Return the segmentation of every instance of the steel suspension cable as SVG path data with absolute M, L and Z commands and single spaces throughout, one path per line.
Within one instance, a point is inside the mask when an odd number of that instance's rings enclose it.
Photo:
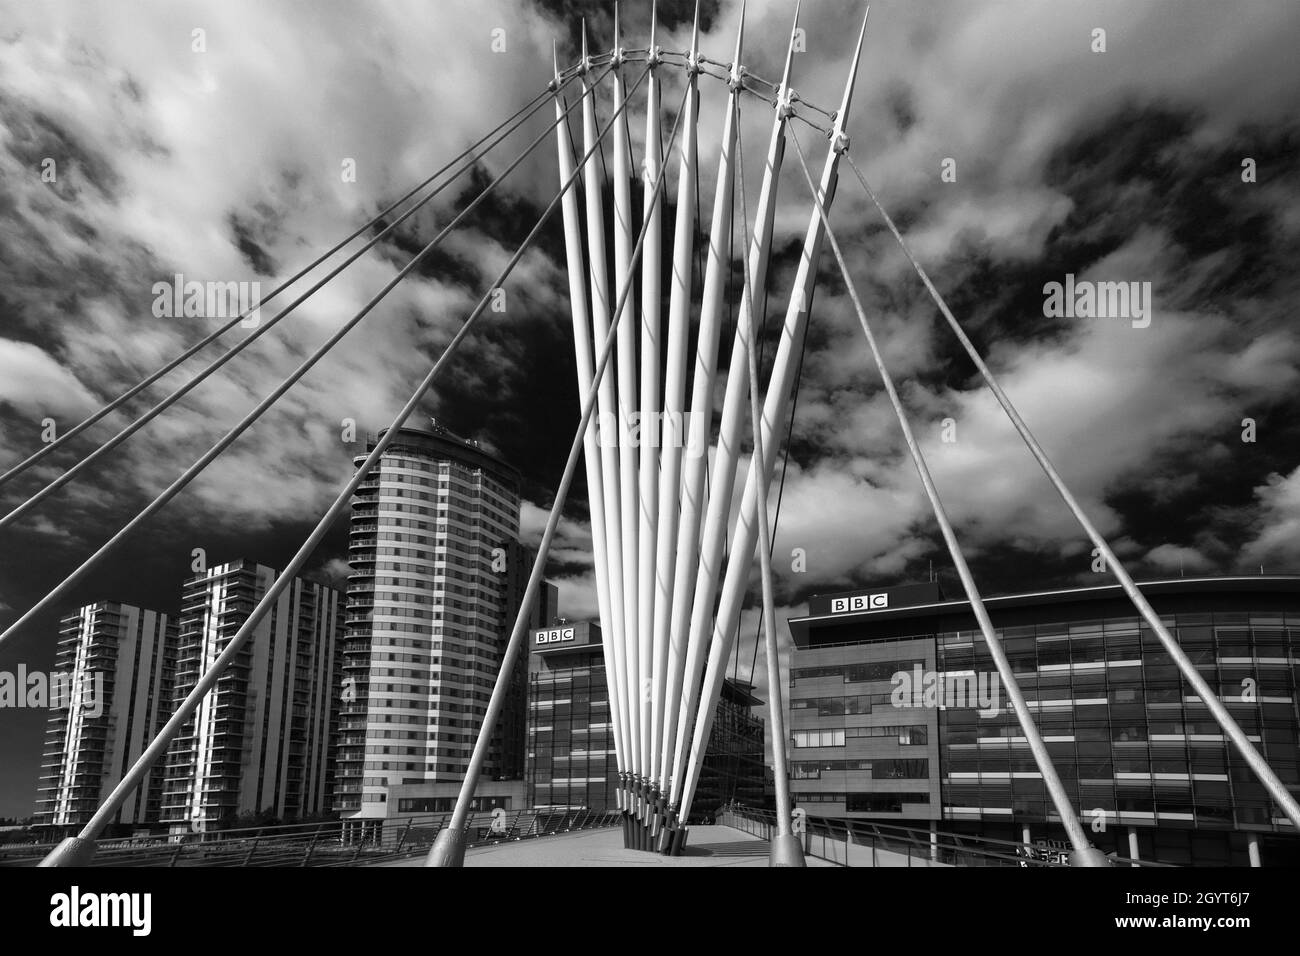
M 470 161 L 451 178 L 441 184 L 381 231 L 272 318 L 204 369 L 94 451 L 0 519 L 1 530 L 55 491 L 72 481 L 88 466 L 120 444 L 182 398 L 273 327 L 398 227 L 407 219 L 451 185 L 512 132 L 513 127 L 482 153 Z M 554 123 L 525 150 L 520 161 L 556 128 Z M 526 121 L 526 116 L 514 128 Z
M 943 316 L 1020 436 L 1057 492 L 1100 554 L 1130 601 L 1154 632 L 1185 678 L 1238 749 L 1242 756 L 1295 827 L 1300 828 L 1300 804 L 1273 771 L 1173 637 L 1085 513 L 997 381 L 912 252 L 855 162 L 846 152 L 845 156 L 851 168 Z
M 348 505 L 351 497 L 397 437 L 401 427 L 413 413 L 439 374 L 491 302 L 494 289 L 499 288 L 535 240 L 578 176 L 576 171 L 563 185 L 477 305 L 447 345 L 432 368 L 307 538 L 226 646 L 204 673 L 170 719 L 128 771 L 77 836 L 66 840 L 42 862 L 43 866 L 77 864 L 93 847 L 93 840 L 110 821 L 130 793 L 135 789 L 239 652 L 281 594 L 288 588 L 333 523 Z M 612 118 L 600 135 L 601 140 L 614 125 Z M 647 73 L 648 68 L 637 82 L 638 86 Z M 583 159 L 589 159 L 594 147 Z
M 522 154 L 419 252 L 351 319 L 333 334 L 287 378 L 177 479 L 98 550 L 26 613 L 0 634 L 0 647 L 13 636 L 15 632 L 37 614 L 58 599 L 136 528 L 170 501 L 246 430 L 350 331 L 466 217 L 484 200 L 491 190 L 512 172 L 541 140 L 539 139 Z M 558 205 L 558 195 L 547 212 Z
M 215 330 L 162 367 L 75 426 L 0 475 L 1 486 L 125 403 L 226 333 L 250 314 L 251 308 Z M 502 129 L 520 119 L 507 135 L 537 112 L 553 91 L 549 88 L 463 151 L 437 171 L 290 278 L 283 282 L 258 303 L 258 308 L 284 291 L 375 225 L 400 205 L 425 188 Z
M 818 196 L 796 132 L 791 130 L 791 139 L 825 227 L 827 237 L 838 264 L 876 366 L 880 374 L 909 451 L 983 637 L 1006 689 L 1006 693 L 1050 797 L 1074 849 L 1079 852 L 1084 865 L 1107 865 L 1091 845 L 1081 825 L 1031 714 L 971 573 L 882 356 L 851 277 L 841 248 L 830 225 L 829 217 Z

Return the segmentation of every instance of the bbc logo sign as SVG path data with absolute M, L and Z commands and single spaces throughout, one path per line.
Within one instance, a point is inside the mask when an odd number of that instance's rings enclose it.
M 538 631 L 536 635 L 535 644 L 541 646 L 571 641 L 575 640 L 575 630 L 572 626 L 565 628 L 557 628 Z
M 857 595 L 831 599 L 831 614 L 847 613 L 888 608 L 888 593 L 879 593 L 881 594 Z

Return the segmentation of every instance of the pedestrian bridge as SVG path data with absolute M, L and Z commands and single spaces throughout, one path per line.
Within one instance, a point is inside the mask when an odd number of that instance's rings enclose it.
M 625 846 L 626 818 L 615 810 L 521 810 L 509 815 L 500 811 L 472 814 L 466 834 L 466 865 L 528 867 L 581 866 L 767 866 L 776 823 L 773 811 L 731 804 L 716 811 L 713 824 L 690 826 L 683 855 L 653 854 Z M 438 834 L 452 822 L 450 813 L 403 818 L 362 826 L 355 820 L 224 831 L 174 838 L 100 840 L 88 865 L 114 867 L 306 867 L 423 866 Z M 1062 867 L 1069 864 L 1064 854 L 1043 853 L 1022 844 L 864 820 L 802 815 L 794 827 L 808 865 L 900 868 L 1008 867 Z M 35 866 L 53 846 L 13 846 L 0 856 L 0 866 Z M 1157 866 L 1163 864 L 1110 857 L 1112 865 Z

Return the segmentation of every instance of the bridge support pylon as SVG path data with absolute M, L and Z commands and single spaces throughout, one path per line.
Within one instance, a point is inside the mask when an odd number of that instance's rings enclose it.
M 437 835 L 433 846 L 430 851 L 425 866 L 440 867 L 458 868 L 463 866 L 466 847 L 466 833 L 464 829 L 449 826 L 443 828 Z
M 39 863 L 37 867 L 79 867 L 89 865 L 96 851 L 95 841 L 74 836 L 70 836 L 61 841 L 58 846 Z

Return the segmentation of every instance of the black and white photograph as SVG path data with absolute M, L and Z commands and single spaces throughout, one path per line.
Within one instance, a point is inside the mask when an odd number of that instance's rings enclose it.
M 368 930 L 357 910 L 481 920 L 462 893 L 581 898 L 613 932 L 693 933 L 691 909 L 773 923 L 793 896 L 857 899 L 885 919 L 980 918 L 1019 897 L 1021 929 L 1235 946 L 1286 930 L 1288 871 L 1300 862 L 1300 2 L 1262 0 L 0 0 L 0 884 L 0 922 L 32 938 L 179 942 L 222 921 L 193 899 L 237 886 L 248 920 L 308 908 L 304 942 Z M 711 868 L 858 869 L 858 874 L 755 877 Z

